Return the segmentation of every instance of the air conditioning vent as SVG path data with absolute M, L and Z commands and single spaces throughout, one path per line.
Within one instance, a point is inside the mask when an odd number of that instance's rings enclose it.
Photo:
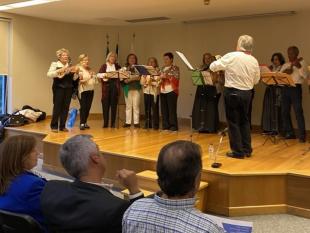
M 170 20 L 170 18 L 166 17 L 154 17 L 150 18 L 145 18 L 137 19 L 125 20 L 126 22 L 133 23 L 151 22 L 157 21 L 161 21 Z
M 258 14 L 246 15 L 234 16 L 217 18 L 197 19 L 193 20 L 183 21 L 183 23 L 189 24 L 198 23 L 202 23 L 216 21 L 225 21 L 236 20 L 247 19 L 263 17 L 282 16 L 295 15 L 296 13 L 296 11 L 281 11 L 277 12 L 273 12 Z

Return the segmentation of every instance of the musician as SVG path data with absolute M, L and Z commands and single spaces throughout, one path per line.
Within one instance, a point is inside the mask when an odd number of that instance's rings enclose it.
M 305 122 L 302 105 L 302 84 L 304 80 L 308 78 L 308 67 L 304 59 L 299 57 L 299 49 L 295 46 L 290 46 L 287 51 L 289 62 L 285 63 L 281 69 L 281 72 L 287 73 L 287 74 L 291 75 L 296 86 L 294 87 L 289 87 L 287 86 L 283 88 L 283 106 L 282 111 L 284 123 L 284 129 L 286 133 L 285 136 L 286 139 L 292 139 L 296 138 L 293 129 L 290 125 L 289 118 L 286 117 L 290 114 L 291 105 L 293 106 L 295 114 L 297 120 L 299 135 L 298 135 L 300 143 L 304 143 L 306 138 L 305 126 Z
M 109 117 L 111 111 L 111 125 L 110 123 L 111 128 L 115 128 L 115 122 L 116 118 L 118 101 L 120 93 L 120 79 L 116 78 L 108 78 L 108 72 L 118 71 L 121 67 L 117 64 L 117 54 L 113 52 L 111 52 L 107 55 L 106 62 L 106 63 L 102 65 L 99 71 L 99 76 L 102 77 L 101 83 L 102 85 L 102 96 L 101 103 L 102 101 L 103 119 L 104 121 L 103 128 L 107 128 L 109 124 Z
M 173 64 L 174 55 L 170 52 L 164 53 L 164 66 L 162 69 L 161 80 L 162 78 L 161 87 L 161 92 L 160 96 L 161 108 L 163 124 L 163 130 L 167 130 L 176 131 L 178 130 L 177 109 L 177 102 L 179 91 L 179 85 L 180 73 L 179 68 Z
M 219 84 L 220 76 L 218 72 L 214 72 L 210 71 L 209 67 L 212 62 L 217 59 L 209 53 L 205 53 L 203 56 L 203 64 L 201 67 L 203 78 L 203 85 L 197 86 L 193 109 L 192 114 L 192 124 L 193 128 L 201 133 L 213 133 L 217 132 L 219 124 L 219 119 L 218 104 L 221 93 L 218 92 L 217 88 L 217 84 Z M 209 80 L 212 80 L 211 84 Z
M 95 84 L 97 84 L 98 83 L 97 78 L 95 72 L 90 69 L 89 64 L 89 60 L 88 55 L 84 54 L 81 54 L 78 59 L 79 63 L 77 67 L 77 72 L 79 73 L 76 73 L 74 79 L 79 80 L 78 91 L 80 106 L 80 130 L 83 130 L 91 128 L 90 127 L 87 123 L 87 121 L 91 107 L 93 99 L 94 94 L 94 90 Z
M 136 128 L 140 128 L 139 118 L 140 116 L 140 91 L 141 87 L 140 82 L 140 76 L 134 66 L 138 64 L 138 59 L 136 55 L 134 54 L 130 54 L 127 56 L 126 63 L 126 69 L 129 73 L 129 78 L 123 80 L 122 83 L 123 88 L 125 97 L 126 109 L 126 120 L 124 125 L 124 129 L 125 128 L 131 127 L 132 121 L 132 115 L 133 117 L 133 121 L 135 129 Z
M 281 110 L 282 94 L 282 87 L 278 86 L 271 85 L 267 85 L 264 96 L 263 104 L 262 121 L 261 125 L 264 133 L 272 134 L 276 135 L 283 132 L 283 119 Z M 269 68 L 271 72 L 280 72 L 282 67 L 285 63 L 285 59 L 282 53 L 274 53 L 271 58 L 271 64 Z M 289 122 L 291 128 L 292 126 L 290 115 L 288 114 Z
M 140 82 L 142 86 L 144 95 L 145 119 L 146 117 L 145 125 L 144 129 L 152 128 L 156 130 L 160 129 L 159 128 L 159 103 L 160 85 L 160 81 L 161 81 L 159 76 L 153 76 L 151 77 L 150 75 L 146 76 L 142 75 L 141 78 Z M 148 60 L 147 65 L 153 67 L 159 74 L 159 68 L 157 59 L 154 57 L 150 57 Z
M 76 67 L 70 65 L 69 60 L 69 50 L 62 48 L 57 51 L 56 54 L 58 61 L 56 62 L 52 62 L 48 71 L 46 75 L 50 78 L 53 78 L 53 84 L 52 88 L 53 92 L 53 108 L 52 117 L 50 125 L 52 131 L 55 132 L 62 131 L 66 132 L 69 131 L 65 127 L 73 91 L 73 76 L 76 71 Z
M 210 65 L 210 70 L 216 72 L 221 70 L 225 70 L 225 87 L 224 92 L 226 116 L 228 124 L 230 145 L 232 152 L 227 153 L 227 156 L 234 158 L 242 159 L 246 156 L 251 156 L 252 151 L 251 140 L 250 122 L 248 115 L 252 94 L 252 90 L 255 84 L 259 83 L 260 77 L 260 69 L 257 60 L 251 55 L 253 46 L 253 38 L 247 35 L 239 36 L 237 47 L 237 51 L 229 53 L 224 56 Z

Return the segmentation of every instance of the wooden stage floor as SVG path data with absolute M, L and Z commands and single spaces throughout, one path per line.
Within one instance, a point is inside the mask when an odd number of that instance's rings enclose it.
M 218 135 L 193 133 L 192 137 L 192 141 L 199 144 L 202 148 L 203 152 L 203 169 L 209 171 L 233 174 L 258 174 L 256 173 L 270 174 L 297 173 L 303 175 L 310 175 L 310 153 L 305 153 L 310 147 L 310 143 L 299 143 L 298 140 L 287 140 L 288 147 L 280 140 L 276 145 L 268 141 L 263 145 L 265 141 L 265 137 L 259 133 L 252 133 L 253 157 L 242 160 L 229 158 L 224 155 L 229 151 L 229 146 L 228 137 L 225 137 L 218 153 L 218 162 L 222 163 L 222 167 L 218 169 L 211 168 L 211 162 L 208 155 L 208 145 L 212 143 L 217 148 L 220 138 Z M 77 134 L 89 134 L 93 136 L 101 151 L 112 154 L 116 154 L 146 160 L 156 161 L 160 149 L 167 143 L 177 140 L 191 140 L 191 132 L 189 128 L 184 127 L 177 133 L 167 131 L 138 129 L 127 129 L 121 128 L 117 129 L 105 129 L 101 128 L 102 122 L 98 120 L 90 120 L 91 130 L 80 131 L 78 127 L 74 127 L 71 132 L 65 133 L 52 133 L 49 128 L 49 120 L 41 122 L 11 129 L 17 131 L 39 134 L 45 136 L 44 141 L 57 144 L 61 144 L 67 139 Z
M 178 133 L 140 129 L 102 129 L 102 120 L 90 120 L 91 130 L 80 131 L 77 126 L 67 133 L 52 133 L 49 128 L 49 120 L 16 128 L 7 129 L 8 135 L 23 133 L 36 135 L 42 142 L 42 150 L 44 154 L 44 167 L 49 170 L 59 172 L 63 171 L 59 162 L 57 154 L 59 148 L 65 140 L 77 134 L 91 134 L 107 159 L 109 168 L 107 172 L 107 178 L 113 178 L 116 169 L 125 168 L 134 170 L 138 172 L 149 169 L 155 169 L 156 162 L 159 151 L 165 144 L 177 140 L 191 140 L 201 145 L 203 152 L 203 167 L 202 180 L 209 182 L 206 211 L 229 216 L 274 213 L 292 213 L 310 218 L 310 153 L 305 153 L 310 146 L 309 142 L 302 144 L 295 140 L 287 140 L 288 147 L 280 140 L 277 145 L 269 141 L 264 145 L 265 137 L 258 133 L 252 133 L 252 139 L 253 153 L 252 157 L 243 160 L 228 158 L 224 155 L 229 149 L 228 137 L 225 137 L 218 154 L 218 162 L 222 163 L 222 167 L 218 169 L 212 168 L 208 153 L 208 146 L 211 142 L 217 148 L 220 136 L 212 134 L 191 134 L 190 128 L 182 127 Z

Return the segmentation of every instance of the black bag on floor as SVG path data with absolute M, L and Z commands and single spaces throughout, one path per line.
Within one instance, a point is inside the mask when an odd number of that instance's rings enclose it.
M 36 112 L 42 112 L 41 116 L 38 117 L 36 122 L 38 122 L 46 119 L 46 112 L 39 110 L 41 109 L 36 109 L 28 105 L 24 105 L 22 108 L 22 110 L 26 109 L 30 109 Z
M 22 115 L 11 115 L 8 120 L 6 124 L 7 127 L 16 127 L 25 125 L 27 123 L 27 119 Z

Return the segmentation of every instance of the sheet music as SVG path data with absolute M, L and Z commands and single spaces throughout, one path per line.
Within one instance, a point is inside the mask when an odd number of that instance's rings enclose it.
M 245 221 L 233 220 L 229 219 L 206 214 L 208 218 L 212 220 L 219 226 L 223 229 L 224 229 L 226 233 L 237 233 L 235 232 L 244 233 L 252 233 L 253 229 L 253 223 L 251 222 Z
M 188 60 L 183 53 L 182 53 L 178 51 L 176 51 L 177 54 L 182 60 L 190 70 L 195 70 Z
M 214 85 L 213 82 L 211 74 L 209 71 L 203 71 L 201 72 L 204 79 L 204 81 L 205 85 L 209 85 L 213 86 Z
M 144 75 L 151 75 L 155 76 L 160 74 L 158 72 L 154 67 L 151 66 L 141 65 L 135 65 L 134 67 L 138 70 L 139 74 Z

